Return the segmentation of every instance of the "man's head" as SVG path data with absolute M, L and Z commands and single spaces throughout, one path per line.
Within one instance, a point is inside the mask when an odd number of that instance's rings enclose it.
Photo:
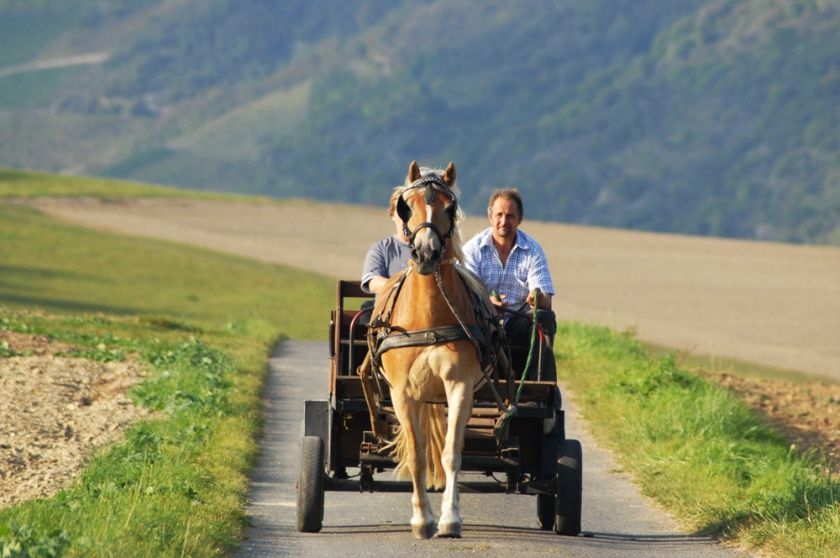
M 499 241 L 510 240 L 514 239 L 524 214 L 522 199 L 517 189 L 513 188 L 495 190 L 488 201 L 488 219 L 491 225 L 494 238 Z

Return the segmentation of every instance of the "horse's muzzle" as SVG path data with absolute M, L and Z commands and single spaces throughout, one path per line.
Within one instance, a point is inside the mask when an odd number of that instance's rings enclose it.
M 439 236 L 430 227 L 419 232 L 415 237 L 412 252 L 412 259 L 416 265 L 416 269 L 420 274 L 425 275 L 434 273 L 443 257 L 444 249 L 444 245 Z

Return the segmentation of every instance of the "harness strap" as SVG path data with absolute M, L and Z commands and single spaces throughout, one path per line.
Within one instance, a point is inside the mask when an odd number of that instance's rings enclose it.
M 461 340 L 470 340 L 469 334 L 459 325 L 453 325 L 421 330 L 407 331 L 393 330 L 382 338 L 377 348 L 375 356 L 377 358 L 389 349 L 416 346 L 427 346 Z M 477 325 L 472 324 L 468 325 L 471 335 L 476 336 L 481 334 L 480 329 Z
M 469 333 L 459 325 L 444 326 L 422 330 L 404 331 L 392 329 L 390 333 L 378 337 L 375 349 L 370 360 L 379 367 L 380 357 L 386 351 L 397 348 L 420 346 L 428 346 L 462 340 L 469 340 L 474 342 L 474 338 L 485 334 L 477 324 L 468 324 Z M 485 383 L 489 384 L 500 408 L 504 409 L 504 404 L 498 394 L 493 383 L 486 370 L 482 369 L 482 377 L 474 387 L 474 391 L 480 389 Z
M 498 351 L 507 349 L 505 335 L 494 309 L 489 307 L 488 298 L 479 279 L 460 267 L 455 266 L 459 278 L 471 298 L 474 315 L 479 323 L 467 324 L 455 308 L 442 282 L 439 266 L 434 273 L 438 288 L 460 325 L 406 332 L 391 325 L 391 318 L 398 295 L 408 275 L 414 271 L 410 265 L 403 272 L 395 284 L 391 287 L 381 308 L 370 322 L 367 338 L 371 363 L 374 369 L 381 369 L 381 355 L 388 350 L 399 347 L 426 346 L 464 339 L 471 341 L 474 346 L 480 363 L 481 377 L 475 389 L 487 383 L 499 410 L 504 412 L 507 406 L 498 389 L 499 372 L 497 359 Z M 513 399 L 511 370 L 508 370 L 508 389 L 507 400 Z M 373 374 L 380 394 L 382 390 L 379 380 L 379 374 Z M 452 260 L 444 260 L 449 265 Z
M 491 371 L 495 371 L 496 357 L 496 351 L 488 337 L 490 333 L 488 327 L 490 323 L 485 323 L 485 327 L 476 327 L 477 335 L 471 334 L 471 328 L 465 323 L 452 302 L 444 286 L 439 268 L 435 272 L 435 277 L 439 290 L 451 311 L 455 316 L 467 336 L 475 347 L 480 363 L 480 370 L 484 379 L 479 381 L 476 388 L 487 381 L 492 394 L 500 411 L 504 411 L 506 406 L 491 378 Z M 474 302 L 473 292 L 460 273 L 458 275 Z M 476 318 L 482 318 L 481 313 L 476 309 L 482 306 L 478 305 L 474 310 Z

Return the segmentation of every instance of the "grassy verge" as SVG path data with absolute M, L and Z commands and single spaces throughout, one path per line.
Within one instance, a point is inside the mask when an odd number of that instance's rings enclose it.
M 0 510 L 0 556 L 220 556 L 235 543 L 243 525 L 242 505 L 247 484 L 246 473 L 254 455 L 259 422 L 258 401 L 267 352 L 281 334 L 297 338 L 323 338 L 334 285 L 331 281 L 313 275 L 169 243 L 103 235 L 54 222 L 36 212 L 21 207 L 0 205 L 0 307 L 0 329 L 46 335 L 79 347 L 79 356 L 101 360 L 135 358 L 145 362 L 152 373 L 130 393 L 137 403 L 158 411 L 158 418 L 140 422 L 127 433 L 123 441 L 94 457 L 78 480 L 56 496 Z
M 212 200 L 230 200 L 248 201 L 252 203 L 266 203 L 270 198 L 222 193 L 204 192 L 111 179 L 69 176 L 59 176 L 51 174 L 0 168 L 0 201 L 4 198 L 31 198 L 48 196 L 63 197 L 95 197 L 107 199 L 142 197 L 188 198 Z M 275 204 L 278 200 L 272 200 Z
M 615 449 L 624 467 L 633 472 L 646 493 L 677 513 L 689 528 L 725 537 L 779 556 L 840 556 L 840 480 L 825 475 L 818 455 L 798 455 L 750 410 L 726 391 L 680 369 L 671 357 L 656 359 L 631 335 L 620 335 L 603 328 L 563 324 L 557 336 L 560 379 L 578 394 L 583 411 L 599 438 Z
M 816 376 L 795 370 L 768 366 L 726 357 L 704 355 L 680 351 L 675 353 L 674 349 L 651 343 L 644 343 L 653 357 L 659 358 L 671 355 L 675 356 L 680 366 L 692 370 L 699 369 L 714 373 L 729 373 L 748 378 L 778 380 L 799 383 L 813 382 L 818 380 L 824 383 L 835 384 L 840 383 L 837 379 L 826 377 Z

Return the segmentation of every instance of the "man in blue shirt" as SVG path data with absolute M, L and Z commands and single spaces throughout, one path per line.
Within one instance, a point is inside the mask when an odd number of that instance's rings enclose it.
M 505 315 L 505 329 L 512 345 L 526 345 L 530 344 L 531 320 L 529 315 L 535 305 L 540 309 L 538 320 L 548 340 L 552 340 L 556 329 L 556 321 L 551 305 L 554 289 L 545 254 L 539 244 L 530 236 L 519 229 L 524 213 L 523 202 L 517 189 L 498 189 L 491 195 L 488 205 L 488 220 L 491 226 L 480 232 L 464 245 L 465 266 L 481 278 L 491 293 L 491 301 L 500 311 L 511 310 L 518 313 Z M 544 359 L 542 379 L 555 380 L 556 374 L 553 357 L 549 351 L 548 358 Z M 539 289 L 539 300 L 533 300 L 534 289 Z

